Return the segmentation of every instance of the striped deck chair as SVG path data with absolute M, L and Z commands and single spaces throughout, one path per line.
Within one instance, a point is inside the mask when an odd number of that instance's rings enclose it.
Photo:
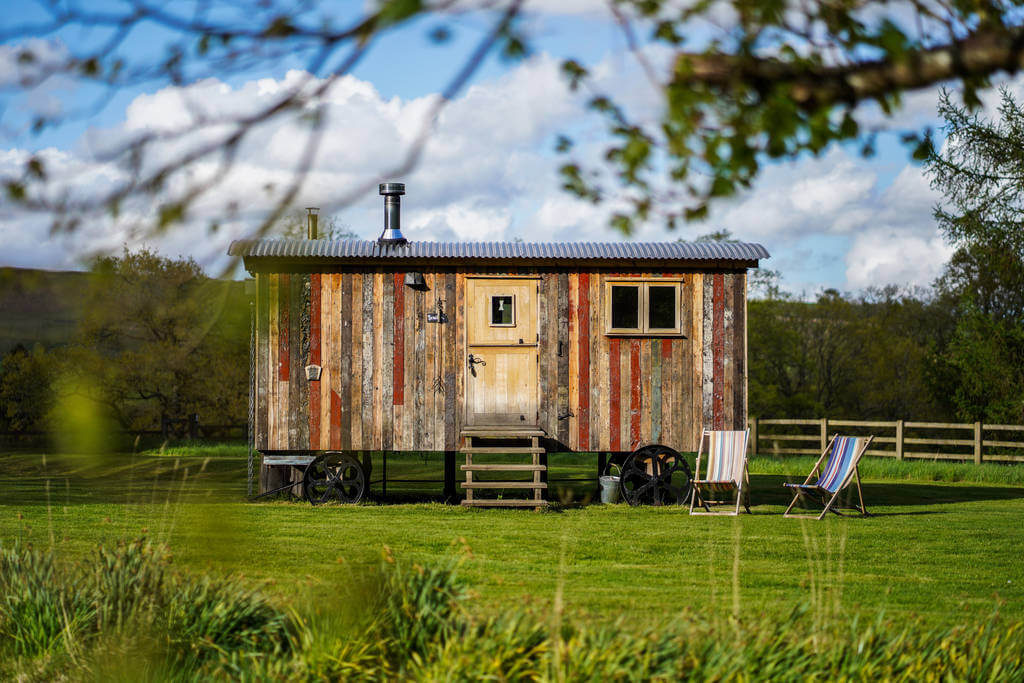
M 703 430 L 701 437 L 695 468 L 696 477 L 693 482 L 694 490 L 691 499 L 690 514 L 716 514 L 739 515 L 741 501 L 749 514 L 749 479 L 747 471 L 747 454 L 750 429 L 743 431 L 723 431 Z M 722 494 L 728 494 L 735 492 L 736 502 L 734 511 L 712 511 L 709 504 L 730 504 L 731 500 L 724 499 Z M 704 478 L 700 478 L 702 474 L 701 461 L 705 454 L 704 449 L 705 439 L 708 443 L 707 464 Z M 704 512 L 694 512 L 695 505 L 703 506 Z
M 855 479 L 859 505 L 846 506 L 857 511 L 864 516 L 868 515 L 864 504 L 858 469 L 858 463 L 874 436 L 864 437 L 841 436 L 836 434 L 832 438 L 811 472 L 803 484 L 786 483 L 784 486 L 794 491 L 794 498 L 783 516 L 808 518 L 816 515 L 790 514 L 791 510 L 801 497 L 820 501 L 823 511 L 815 517 L 820 520 L 830 511 L 841 516 L 837 502 L 840 493 Z M 827 455 L 828 460 L 822 469 L 822 463 Z M 815 476 L 819 476 L 815 482 L 810 483 Z

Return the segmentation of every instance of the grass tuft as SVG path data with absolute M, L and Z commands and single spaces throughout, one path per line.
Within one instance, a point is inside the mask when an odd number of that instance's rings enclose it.
M 85 562 L 71 566 L 58 565 L 51 554 L 18 545 L 0 550 L 0 592 L 0 663 L 0 676 L 40 670 L 41 659 L 57 667 L 79 665 L 99 679 L 159 679 L 180 674 L 219 670 L 223 653 L 232 652 L 237 658 L 289 653 L 294 639 L 293 620 L 237 580 L 171 574 L 167 552 L 140 538 L 109 549 L 100 548 Z

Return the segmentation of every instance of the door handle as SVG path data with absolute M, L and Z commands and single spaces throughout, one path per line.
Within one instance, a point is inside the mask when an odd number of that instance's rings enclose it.
M 471 352 L 468 356 L 468 366 L 472 376 L 476 377 L 475 365 L 486 365 L 486 361 L 481 358 L 476 357 Z

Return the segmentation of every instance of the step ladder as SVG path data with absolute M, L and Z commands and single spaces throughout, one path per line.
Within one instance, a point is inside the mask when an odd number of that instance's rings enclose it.
M 460 451 L 467 459 L 461 467 L 466 479 L 461 485 L 466 493 L 461 505 L 473 507 L 533 507 L 537 509 L 548 506 L 543 493 L 547 488 L 546 478 L 547 466 L 541 460 L 546 450 L 539 444 L 544 432 L 536 430 L 489 428 L 465 428 L 460 435 L 464 444 Z M 532 481 L 475 480 L 474 474 L 484 472 L 523 472 L 532 473 Z M 529 463 L 508 463 L 480 462 L 481 456 L 521 455 L 529 459 Z M 510 490 L 533 490 L 528 498 L 504 498 L 484 497 L 484 493 Z M 474 463 L 474 455 L 479 457 Z

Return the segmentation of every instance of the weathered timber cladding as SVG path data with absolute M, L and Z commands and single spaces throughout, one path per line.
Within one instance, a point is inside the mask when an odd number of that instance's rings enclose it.
M 268 386 L 271 379 L 270 371 L 268 366 L 270 357 L 268 334 L 270 324 L 269 309 L 270 284 L 271 274 L 258 274 L 257 279 L 257 328 L 260 332 L 257 337 L 255 370 L 257 374 L 256 383 L 256 406 L 260 408 L 255 412 L 255 447 L 260 450 L 265 450 L 269 449 L 268 436 L 268 409 L 269 405 Z
M 457 450 L 466 390 L 465 289 L 468 276 L 511 274 L 506 270 L 447 268 L 423 273 L 428 288 L 422 292 L 404 285 L 405 274 L 376 267 L 364 270 L 258 275 L 256 428 L 258 447 L 264 450 Z M 746 420 L 746 274 L 742 271 L 630 273 L 641 277 L 684 277 L 680 293 L 681 337 L 607 336 L 604 316 L 606 280 L 616 273 L 523 268 L 513 274 L 538 277 L 539 425 L 566 449 L 584 451 L 629 451 L 646 442 L 660 442 L 684 451 L 696 450 L 701 428 L 744 428 Z M 323 366 L 320 381 L 308 381 L 304 370 L 309 363 Z M 427 323 L 426 314 L 443 312 L 447 323 Z

